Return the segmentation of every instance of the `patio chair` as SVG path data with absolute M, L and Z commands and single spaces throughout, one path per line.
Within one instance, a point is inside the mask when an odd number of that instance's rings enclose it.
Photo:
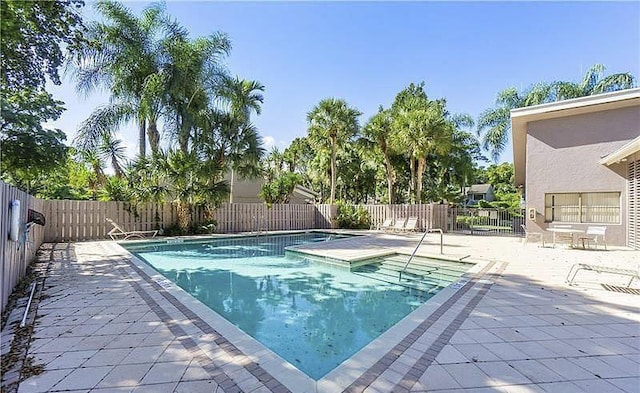
M 599 240 L 599 236 L 603 240 L 601 241 L 604 245 L 604 249 L 607 250 L 606 240 L 605 235 L 607 227 L 591 227 L 591 226 L 587 228 L 585 235 L 579 236 L 578 240 L 582 242 L 582 248 L 585 249 L 585 240 L 590 247 L 590 241 L 594 241 L 596 248 L 598 248 Z
M 523 223 L 521 226 L 525 234 L 524 241 L 524 243 L 525 247 L 530 238 L 536 240 L 534 239 L 539 239 L 541 243 L 541 246 L 544 247 L 544 234 L 540 232 L 531 232 L 527 230 L 525 225 Z
M 392 231 L 396 232 L 400 232 L 404 230 L 405 224 L 407 220 L 406 218 L 400 218 L 396 220 L 395 224 L 392 228 Z
M 392 225 L 393 221 L 391 218 L 388 218 L 384 220 L 384 222 L 377 228 L 380 230 L 388 231 L 392 229 Z
M 403 229 L 403 231 L 408 232 L 412 232 L 417 230 L 418 217 L 409 217 L 407 220 Z
M 106 218 L 106 221 L 110 223 L 114 227 L 106 234 L 110 236 L 112 240 L 116 240 L 120 237 L 122 237 L 122 240 L 127 240 L 133 238 L 144 238 L 148 236 L 154 238 L 157 234 L 159 230 L 139 231 L 125 231 L 122 227 L 117 224 L 110 218 Z

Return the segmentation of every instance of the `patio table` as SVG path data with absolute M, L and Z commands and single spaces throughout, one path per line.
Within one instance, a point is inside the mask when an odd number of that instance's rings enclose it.
M 580 229 L 572 228 L 548 228 L 547 231 L 553 233 L 553 246 L 555 249 L 556 243 L 556 234 L 558 233 L 569 234 L 571 237 L 571 248 L 575 247 L 574 246 L 574 236 L 578 234 L 582 234 L 586 232 L 585 231 Z

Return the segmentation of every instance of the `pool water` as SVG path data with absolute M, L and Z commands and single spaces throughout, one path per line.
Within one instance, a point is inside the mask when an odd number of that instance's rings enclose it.
M 174 244 L 127 245 L 127 249 L 226 319 L 314 379 L 319 379 L 399 321 L 435 294 L 429 293 L 355 274 L 344 268 L 329 265 L 297 255 L 285 255 L 285 247 L 311 242 L 332 240 L 341 235 L 313 232 L 300 234 L 233 238 Z

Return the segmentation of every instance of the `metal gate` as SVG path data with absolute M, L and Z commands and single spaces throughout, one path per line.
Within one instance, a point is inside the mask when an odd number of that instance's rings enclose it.
M 524 223 L 524 210 L 514 212 L 507 209 L 488 208 L 453 207 L 449 210 L 448 221 L 448 227 L 450 232 L 462 233 L 471 235 L 488 236 L 492 235 L 505 236 L 524 236 L 524 231 L 522 227 Z

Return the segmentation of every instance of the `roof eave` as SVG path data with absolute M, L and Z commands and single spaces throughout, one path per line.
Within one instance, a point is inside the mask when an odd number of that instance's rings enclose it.
M 637 137 L 617 150 L 602 158 L 599 162 L 600 164 L 608 166 L 621 162 L 626 159 L 630 156 L 639 152 L 640 152 L 640 137 Z

